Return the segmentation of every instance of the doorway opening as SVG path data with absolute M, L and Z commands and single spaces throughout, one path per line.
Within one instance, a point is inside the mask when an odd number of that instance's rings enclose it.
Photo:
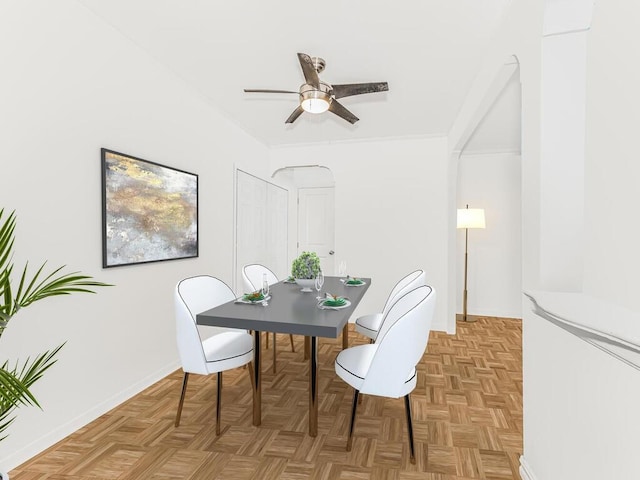
M 455 208 L 484 208 L 487 228 L 469 230 L 468 234 L 467 309 L 471 318 L 476 315 L 509 318 L 522 318 L 522 312 L 522 218 L 521 195 L 522 188 L 521 131 L 522 102 L 519 64 L 515 57 L 511 57 L 499 73 L 495 90 L 486 94 L 493 96 L 485 111 L 476 116 L 476 123 L 468 125 L 468 131 L 455 155 L 457 166 Z M 463 310 L 465 239 L 464 228 L 456 231 L 455 260 L 455 313 L 460 314 Z
M 302 166 L 289 166 L 276 170 L 271 177 L 280 184 L 285 185 L 291 191 L 289 221 L 290 226 L 289 238 L 294 239 L 289 246 L 289 254 L 290 262 L 303 251 L 315 251 L 320 258 L 322 271 L 327 275 L 334 275 L 336 254 L 335 241 L 335 211 L 334 202 L 335 182 L 333 173 L 328 167 L 316 165 L 304 165 Z

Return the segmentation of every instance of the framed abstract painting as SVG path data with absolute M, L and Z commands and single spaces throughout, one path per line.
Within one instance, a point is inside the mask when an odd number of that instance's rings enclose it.
M 102 180 L 102 208 L 103 267 L 110 267 L 197 257 L 199 252 L 198 235 L 198 175 L 103 148 L 101 152 Z

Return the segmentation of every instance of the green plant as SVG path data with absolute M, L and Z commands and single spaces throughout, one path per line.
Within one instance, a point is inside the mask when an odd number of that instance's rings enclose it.
M 292 266 L 291 274 L 294 278 L 301 279 L 314 279 L 318 274 L 320 270 L 320 260 L 315 252 L 302 252 L 302 254 L 293 261 Z
M 20 274 L 17 291 L 12 284 L 13 270 L 14 266 L 12 262 L 16 219 L 14 210 L 3 222 L 4 209 L 0 209 L 0 298 L 2 302 L 0 306 L 0 338 L 7 327 L 9 322 L 20 309 L 28 306 L 35 302 L 52 296 L 67 295 L 77 292 L 96 293 L 86 287 L 109 286 L 107 284 L 95 281 L 90 276 L 82 275 L 78 272 L 60 273 L 64 266 L 58 268 L 46 275 L 42 273 L 47 262 L 44 262 L 29 281 L 28 262 Z M 64 344 L 39 355 L 32 360 L 28 358 L 20 364 L 17 360 L 12 367 L 7 360 L 0 367 L 0 434 L 1 436 L 16 418 L 12 414 L 17 407 L 28 405 L 41 407 L 29 389 L 56 361 L 56 356 Z M 0 441 L 7 437 L 0 437 Z

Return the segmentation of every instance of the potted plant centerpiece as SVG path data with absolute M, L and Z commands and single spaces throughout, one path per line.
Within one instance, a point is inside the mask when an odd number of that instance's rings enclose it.
M 302 252 L 302 254 L 293 261 L 292 266 L 291 275 L 299 286 L 303 287 L 301 291 L 306 292 L 311 292 L 314 286 L 316 277 L 320 270 L 320 260 L 315 252 Z
M 30 280 L 26 264 L 18 276 L 19 282 L 13 282 L 13 259 L 14 233 L 16 222 L 14 211 L 3 221 L 4 209 L 0 209 L 0 337 L 18 311 L 37 301 L 53 296 L 66 295 L 76 292 L 95 293 L 87 287 L 108 286 L 107 284 L 95 281 L 91 277 L 74 272 L 70 273 L 60 273 L 64 267 L 60 267 L 47 274 L 42 273 L 46 264 L 42 264 Z M 40 406 L 30 390 L 31 386 L 57 361 L 55 357 L 64 344 L 25 361 L 21 365 L 17 362 L 10 364 L 6 360 L 0 367 L 0 441 L 7 437 L 5 432 L 15 419 L 14 410 L 22 406 Z M 7 473 L 0 471 L 0 480 L 9 480 Z

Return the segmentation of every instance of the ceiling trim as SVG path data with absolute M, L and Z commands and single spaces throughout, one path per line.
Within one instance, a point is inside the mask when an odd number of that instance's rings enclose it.
M 422 140 L 442 138 L 447 138 L 447 133 L 438 133 L 436 134 L 413 135 L 399 136 L 377 137 L 338 140 L 333 140 L 316 142 L 296 143 L 272 145 L 269 148 L 273 150 L 315 146 L 324 146 L 340 144 L 367 143 L 386 141 L 401 141 Z

